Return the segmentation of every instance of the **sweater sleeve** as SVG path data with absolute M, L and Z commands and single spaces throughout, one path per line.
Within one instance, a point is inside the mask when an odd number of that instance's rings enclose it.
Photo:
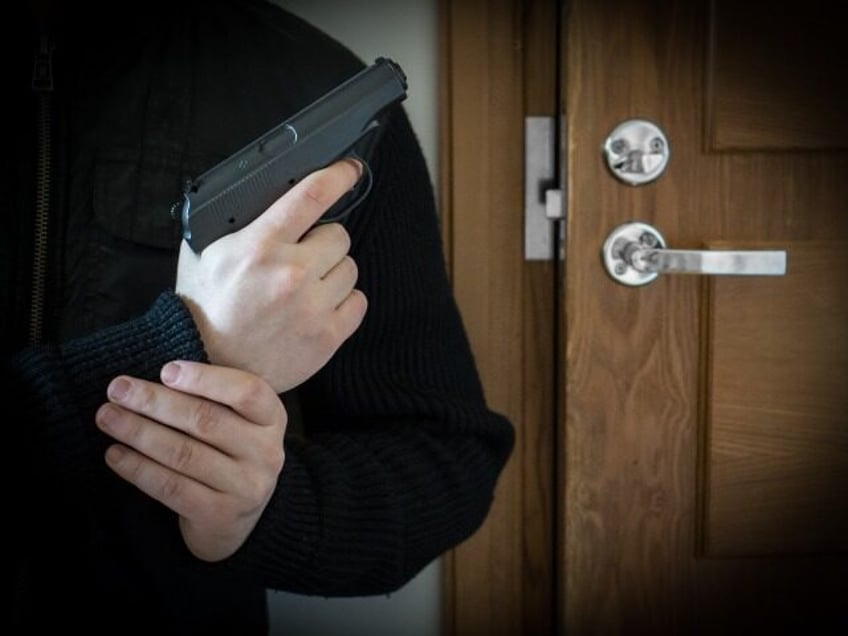
M 445 268 L 431 183 L 424 160 L 404 110 L 396 109 L 371 165 L 376 179 L 366 203 L 353 211 L 348 221 L 360 277 L 359 285 L 370 301 L 365 321 L 325 367 L 298 390 L 307 434 L 302 438 L 288 437 L 285 464 L 275 492 L 261 520 L 243 547 L 231 558 L 230 565 L 257 574 L 265 586 L 299 593 L 341 596 L 388 593 L 404 585 L 427 564 L 477 531 L 489 511 L 496 483 L 512 449 L 514 432 L 508 420 L 488 408 Z
M 118 374 L 128 374 L 147 379 L 157 379 L 161 365 L 176 358 L 204 360 L 205 356 L 199 335 L 188 310 L 174 293 L 169 291 L 162 294 L 145 314 L 137 318 L 60 345 L 30 347 L 7 360 L 5 386 L 22 408 L 17 421 L 27 423 L 28 430 L 18 431 L 26 448 L 31 448 L 30 467 L 43 478 L 63 484 L 65 492 L 88 491 L 94 468 L 103 465 L 102 453 L 108 443 L 106 436 L 99 432 L 94 423 L 94 414 L 106 398 L 106 386 Z

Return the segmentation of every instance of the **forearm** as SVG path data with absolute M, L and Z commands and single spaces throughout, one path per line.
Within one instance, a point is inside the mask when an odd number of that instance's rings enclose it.
M 276 491 L 254 533 L 231 561 L 239 568 L 253 572 L 265 586 L 299 593 L 332 596 L 354 596 L 391 593 L 407 582 L 427 564 L 474 533 L 485 518 L 491 504 L 495 483 L 509 452 L 511 437 L 507 423 L 494 417 L 475 431 L 445 437 L 431 434 L 442 425 L 431 422 L 394 422 L 383 435 L 370 432 L 359 435 L 331 434 L 288 447 L 286 463 Z

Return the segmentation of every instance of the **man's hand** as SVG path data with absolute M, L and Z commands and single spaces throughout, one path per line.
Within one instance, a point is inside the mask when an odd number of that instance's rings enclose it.
M 164 366 L 160 375 L 164 385 L 125 376 L 114 378 L 107 390 L 109 400 L 97 412 L 96 421 L 99 428 L 119 442 L 106 451 L 107 463 L 117 474 L 178 514 L 182 535 L 187 546 L 200 560 L 215 561 L 226 558 L 238 549 L 253 529 L 269 500 L 284 462 L 283 442 L 288 414 L 274 389 L 258 376 L 240 370 L 180 360 Z
M 179 260 L 176 289 L 193 314 L 211 363 L 247 370 L 261 376 L 279 393 L 296 387 L 324 366 L 340 346 L 360 325 L 367 307 L 365 295 L 354 288 L 358 275 L 356 264 L 348 255 L 351 239 L 340 224 L 314 225 L 321 215 L 339 198 L 354 186 L 360 174 L 360 165 L 352 160 L 342 160 L 303 179 L 249 225 L 212 243 L 198 256 L 183 242 Z

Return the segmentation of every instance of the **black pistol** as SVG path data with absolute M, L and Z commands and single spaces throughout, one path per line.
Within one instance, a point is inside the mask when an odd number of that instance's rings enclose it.
M 358 157 L 359 144 L 368 143 L 380 128 L 380 115 L 390 106 L 406 98 L 407 78 L 398 64 L 381 56 L 375 62 L 196 178 L 184 181 L 183 193 L 181 215 L 183 237 L 195 252 L 199 253 L 212 242 L 247 225 L 307 174 L 348 156 Z M 367 162 L 363 162 L 363 177 L 351 193 L 346 195 L 325 213 L 319 223 L 341 219 L 368 194 L 373 178 Z

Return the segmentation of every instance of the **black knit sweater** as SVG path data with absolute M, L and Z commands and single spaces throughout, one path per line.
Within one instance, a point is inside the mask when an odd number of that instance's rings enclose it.
M 119 49 L 109 34 L 57 46 L 50 254 L 44 344 L 25 346 L 32 244 L 33 124 L 15 132 L 16 160 L 4 156 L 3 218 L 13 219 L 3 240 L 3 340 L 8 404 L 13 404 L 6 447 L 16 483 L 7 516 L 14 523 L 13 616 L 29 633 L 59 617 L 65 626 L 120 632 L 262 634 L 267 628 L 265 589 L 331 596 L 382 594 L 399 588 L 440 554 L 471 536 L 487 515 L 497 480 L 513 446 L 510 422 L 488 409 L 445 271 L 431 185 L 419 147 L 403 109 L 393 112 L 370 164 L 376 180 L 370 195 L 346 222 L 369 309 L 363 324 L 321 371 L 283 400 L 296 420 L 285 440 L 286 460 L 276 489 L 254 532 L 232 558 L 210 565 L 194 559 L 182 543 L 174 514 L 116 477 L 103 463 L 108 439 L 94 427 L 94 412 L 105 399 L 106 384 L 119 373 L 156 380 L 161 366 L 176 358 L 206 361 L 203 345 L 187 309 L 171 290 L 180 230 L 166 214 L 179 171 L 194 171 L 240 146 L 363 66 L 351 53 L 298 20 L 260 2 L 173 3 L 166 20 L 139 18 L 121 34 Z M 28 79 L 33 63 L 25 55 L 26 69 L 11 69 L 11 76 Z M 28 122 L 31 98 L 27 95 L 16 103 Z M 77 36 L 96 34 L 80 26 Z

